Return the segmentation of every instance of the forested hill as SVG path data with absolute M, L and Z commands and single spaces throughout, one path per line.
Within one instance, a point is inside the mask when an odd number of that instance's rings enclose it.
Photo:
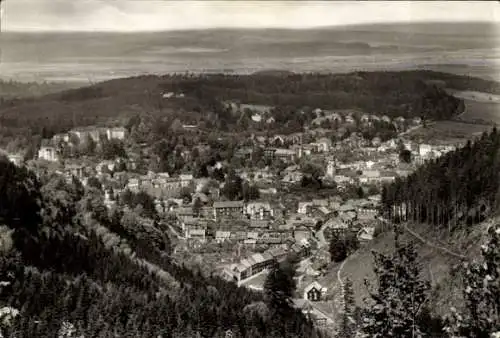
M 493 213 L 499 210 L 500 204 L 500 133 L 494 127 L 490 133 L 485 133 L 474 142 L 470 141 L 463 147 L 425 164 L 405 179 L 398 179 L 392 184 L 383 188 L 382 201 L 385 214 L 390 218 L 397 221 L 404 220 L 429 223 L 439 227 L 445 227 L 451 229 L 480 222 Z
M 399 72 L 360 72 L 345 74 L 296 74 L 268 72 L 245 75 L 192 75 L 188 74 L 159 76 L 144 76 L 113 80 L 78 89 L 70 90 L 37 98 L 23 98 L 4 101 L 0 107 L 0 136 L 50 134 L 65 131 L 77 126 L 97 124 L 137 115 L 152 114 L 166 117 L 172 121 L 177 118 L 183 123 L 204 126 L 208 129 L 220 129 L 224 127 L 229 130 L 238 123 L 241 117 L 230 113 L 221 102 L 229 100 L 244 103 L 276 106 L 280 108 L 275 112 L 277 124 L 281 127 L 290 121 L 295 121 L 299 129 L 315 117 L 310 113 L 314 108 L 331 109 L 353 109 L 369 113 L 393 116 L 422 116 L 432 119 L 447 119 L 461 110 L 461 101 L 447 94 L 443 88 L 500 93 L 499 83 L 474 78 L 428 71 L 403 71 Z M 186 94 L 183 98 L 161 98 L 166 91 Z M 266 126 L 272 129 L 278 126 Z
M 169 258 L 170 247 L 168 238 L 140 231 L 140 223 L 117 211 L 109 215 L 100 195 L 94 188 L 83 188 L 76 180 L 69 184 L 61 177 L 41 175 L 40 179 L 26 169 L 16 167 L 4 159 L 0 159 L 0 304 L 2 315 L 0 329 L 3 337 L 61 337 L 70 332 L 77 337 L 224 337 L 229 329 L 234 337 L 321 337 L 313 329 L 311 323 L 300 313 L 291 308 L 278 312 L 263 296 L 217 278 L 206 278 L 197 273 L 172 263 Z
M 40 83 L 36 82 L 26 82 L 8 81 L 4 81 L 0 80 L 0 102 L 7 99 L 21 98 L 24 97 L 41 96 L 65 90 L 69 88 L 75 88 L 76 84 L 62 83 L 52 83 L 44 82 Z

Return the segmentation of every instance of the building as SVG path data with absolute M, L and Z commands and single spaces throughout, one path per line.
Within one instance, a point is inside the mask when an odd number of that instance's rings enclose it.
M 194 178 L 192 174 L 181 174 L 179 176 L 181 187 L 186 187 L 190 185 L 193 182 Z
M 285 162 L 293 162 L 297 156 L 296 151 L 290 149 L 278 148 L 274 153 L 274 158 L 278 158 Z
M 76 128 L 70 131 L 70 133 L 76 136 L 80 142 L 85 142 L 89 136 L 94 142 L 99 142 L 100 140 L 101 134 L 101 130 L 95 127 L 82 127 L 80 128 Z
M 363 170 L 362 174 L 359 178 L 360 183 L 375 183 L 379 182 L 381 173 L 380 172 L 379 170 Z
M 329 160 L 327 164 L 326 172 L 326 176 L 329 178 L 334 178 L 334 177 L 336 173 L 336 164 L 334 160 Z
M 218 230 L 215 234 L 215 239 L 217 243 L 221 243 L 225 241 L 230 239 L 231 237 L 231 232 L 229 231 Z
M 326 293 L 327 289 L 319 284 L 319 283 L 315 281 L 310 284 L 304 289 L 303 298 L 307 300 L 315 302 L 316 301 L 320 301 L 325 293 Z
M 222 218 L 242 218 L 244 210 L 244 205 L 243 201 L 223 201 L 221 202 L 214 202 L 213 206 L 214 212 L 214 217 L 217 221 Z
M 313 206 L 313 202 L 312 201 L 309 201 L 305 202 L 299 202 L 298 204 L 297 213 L 302 214 L 307 214 L 308 210 Z
M 275 215 L 274 214 L 273 210 L 269 202 L 249 202 L 246 206 L 246 214 L 251 218 L 249 219 L 266 220 L 271 218 Z
M 238 286 L 247 279 L 254 276 L 259 273 L 270 268 L 274 263 L 282 261 L 286 256 L 286 251 L 280 248 L 273 248 L 261 254 L 254 254 L 251 256 L 241 260 L 238 264 L 232 264 L 224 268 L 222 272 L 222 277 L 227 280 L 236 282 Z
M 79 179 L 81 179 L 84 177 L 85 171 L 85 166 L 83 165 L 71 164 L 73 165 L 67 165 L 65 168 L 65 173 L 69 176 L 73 176 Z
M 106 135 L 109 140 L 113 139 L 124 140 L 127 134 L 127 129 L 122 127 L 118 127 L 114 128 L 108 128 L 106 131 Z
M 201 242 L 205 242 L 206 240 L 206 229 L 204 226 L 198 225 L 189 225 L 187 226 L 184 234 L 186 239 L 190 239 L 197 240 Z
M 23 163 L 23 156 L 19 154 L 8 154 L 7 156 L 10 162 L 12 162 L 14 165 L 19 166 Z
M 58 157 L 57 152 L 55 147 L 49 146 L 43 146 L 39 149 L 38 154 L 38 158 L 41 159 L 54 162 L 54 161 L 58 161 Z
M 431 145 L 425 144 L 420 144 L 419 147 L 419 155 L 424 158 L 428 157 L 432 151 L 432 149 Z

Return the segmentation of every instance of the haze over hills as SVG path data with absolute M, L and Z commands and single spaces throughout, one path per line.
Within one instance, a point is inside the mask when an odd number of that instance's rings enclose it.
M 481 77 L 490 79 L 495 78 L 498 59 L 496 25 L 488 23 L 434 23 L 359 25 L 298 30 L 280 29 L 223 29 L 138 33 L 6 33 L 2 37 L 2 62 L 0 66 L 0 78 L 24 81 L 68 81 L 85 82 L 137 75 L 146 73 L 157 74 L 180 72 L 205 72 L 248 73 L 269 69 L 288 70 L 298 72 L 347 72 L 355 70 L 395 70 L 417 68 L 425 68 Z

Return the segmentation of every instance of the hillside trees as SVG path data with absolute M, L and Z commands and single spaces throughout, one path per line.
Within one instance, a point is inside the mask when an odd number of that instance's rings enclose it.
M 343 304 L 342 313 L 342 317 L 339 331 L 337 335 L 338 338 L 351 338 L 355 337 L 357 330 L 357 320 L 358 310 L 355 304 L 353 287 L 352 282 L 348 277 L 344 282 L 342 286 L 343 287 L 342 294 L 342 306 Z
M 498 191 L 500 180 L 500 134 L 495 128 L 489 133 L 485 133 L 474 142 L 468 142 L 464 147 L 448 153 L 440 158 L 430 161 L 418 169 L 414 173 L 403 179 L 398 178 L 394 183 L 384 187 L 382 193 L 382 200 L 383 210 L 386 216 L 393 220 L 404 220 L 422 222 L 452 228 L 464 223 L 473 224 L 480 222 L 493 210 L 498 207 Z
M 494 333 L 500 331 L 500 226 L 496 225 L 489 229 L 489 241 L 481 247 L 482 255 L 481 261 L 464 264 L 463 268 L 463 272 L 465 283 L 463 292 L 465 301 L 465 306 L 464 310 L 459 312 L 454 307 L 451 314 L 447 319 L 446 331 L 450 337 L 489 337 Z
M 365 309 L 361 331 L 373 338 L 381 337 L 424 337 L 423 323 L 419 320 L 421 311 L 425 306 L 427 299 L 427 293 L 430 287 L 428 282 L 422 279 L 416 252 L 412 244 L 401 245 L 396 236 L 396 252 L 392 255 L 384 255 L 373 251 L 375 266 L 374 270 L 377 282 L 376 290 L 370 292 L 371 305 Z
M 32 234 L 35 234 L 41 221 L 41 215 L 42 197 L 40 191 L 40 183 L 33 173 L 24 168 L 18 168 L 5 158 L 0 158 L 0 221 L 15 229 L 22 232 L 27 231 Z
M 292 304 L 292 297 L 296 287 L 294 279 L 296 271 L 296 262 L 288 258 L 286 261 L 280 264 L 276 262 L 269 273 L 264 284 L 264 290 L 270 308 L 276 313 L 285 315 L 291 310 Z
M 340 234 L 334 231 L 330 240 L 329 247 L 330 256 L 332 261 L 336 262 L 340 262 L 344 260 L 347 256 L 359 248 L 359 241 L 355 233 L 344 233 Z
M 161 241 L 160 233 L 148 225 L 143 236 L 127 236 L 135 250 L 135 256 L 120 250 L 122 239 L 106 229 L 106 225 L 123 235 L 128 231 L 120 224 L 122 217 L 118 211 L 112 218 L 94 210 L 102 207 L 101 194 L 90 187 L 83 196 L 79 186 L 68 185 L 54 177 L 49 177 L 42 189 L 30 172 L 0 161 L 0 186 L 10 193 L 9 198 L 0 198 L 0 208 L 3 217 L 2 222 L 15 230 L 24 228 L 30 232 L 12 245 L 2 247 L 4 251 L 0 256 L 0 280 L 8 282 L 0 291 L 0 307 L 19 309 L 19 314 L 3 332 L 5 337 L 51 337 L 63 327 L 75 329 L 78 336 L 93 337 L 124 337 L 191 336 L 215 337 L 229 329 L 238 337 L 273 337 L 277 336 L 298 337 L 317 337 L 315 330 L 300 312 L 289 311 L 286 317 L 263 317 L 247 314 L 243 310 L 247 305 L 263 301 L 263 296 L 215 277 L 207 278 L 171 261 L 165 246 L 152 240 L 154 236 Z M 51 227 L 51 220 L 60 223 L 70 223 L 57 232 L 38 231 L 41 223 Z M 33 216 L 16 212 L 23 205 Z M 4 236 L 10 236 L 12 230 L 2 231 L 2 243 L 6 243 Z M 293 269 L 284 267 L 284 276 L 292 276 Z M 78 205 L 70 207 L 73 200 L 78 200 Z M 94 222 L 85 222 L 90 214 Z M 145 258 L 149 264 L 143 264 Z

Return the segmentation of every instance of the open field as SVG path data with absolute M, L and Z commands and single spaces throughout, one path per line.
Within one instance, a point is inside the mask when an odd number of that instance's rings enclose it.
M 492 121 L 494 123 L 500 123 L 500 103 L 495 101 L 469 100 L 464 100 L 466 107 L 466 111 L 459 117 L 461 120 L 468 121 L 482 120 L 486 122 Z
M 492 129 L 492 125 L 468 123 L 464 121 L 438 121 L 424 128 L 417 128 L 405 136 L 408 138 L 417 141 L 434 144 L 434 143 L 447 144 L 460 144 L 467 140 L 480 135 L 485 131 Z
M 405 231 L 401 236 L 402 242 L 414 242 L 419 256 L 418 260 L 424 278 L 431 282 L 433 289 L 430 297 L 431 307 L 440 315 L 445 314 L 452 305 L 459 308 L 462 303 L 462 296 L 461 291 L 451 291 L 455 290 L 462 290 L 462 284 L 459 276 L 454 276 L 452 272 L 454 266 L 461 264 L 459 259 L 420 241 L 409 233 Z M 349 257 L 342 271 L 342 279 L 349 278 L 353 281 L 356 302 L 360 305 L 365 303 L 364 299 L 369 296 L 367 288 L 364 284 L 364 280 L 368 279 L 370 287 L 376 287 L 373 269 L 373 259 L 372 250 L 385 254 L 394 253 L 394 236 L 392 232 L 382 234 L 367 246 L 362 248 Z M 475 227 L 468 233 L 464 231 L 456 231 L 450 236 L 446 230 L 437 230 L 427 225 L 413 225 L 410 229 L 433 244 L 441 245 L 454 252 L 462 253 L 471 259 L 479 256 L 480 249 L 487 224 L 483 223 Z
M 460 91 L 451 89 L 447 89 L 447 92 L 458 98 L 463 99 L 465 104 L 465 112 L 458 117 L 459 120 L 464 121 L 483 121 L 486 123 L 491 122 L 496 123 L 500 123 L 500 95 L 483 92 L 467 90 L 468 91 Z

